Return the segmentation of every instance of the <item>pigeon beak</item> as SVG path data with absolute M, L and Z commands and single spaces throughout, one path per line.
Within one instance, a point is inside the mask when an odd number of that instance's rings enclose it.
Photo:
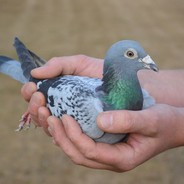
M 148 69 L 150 69 L 156 72 L 160 71 L 159 70 L 157 66 L 154 61 L 153 61 L 149 55 L 147 55 L 147 56 L 141 59 L 141 60 L 139 61 L 143 63 L 145 68 Z

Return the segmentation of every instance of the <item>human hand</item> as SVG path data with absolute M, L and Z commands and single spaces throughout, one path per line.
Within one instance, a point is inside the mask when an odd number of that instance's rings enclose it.
M 32 70 L 31 74 L 35 78 L 41 79 L 52 78 L 61 75 L 72 75 L 85 76 L 97 78 L 102 78 L 103 62 L 103 60 L 90 57 L 83 55 L 77 55 L 75 56 L 57 57 L 53 58 L 49 61 L 42 67 Z M 29 102 L 28 109 L 28 111 L 31 115 L 31 117 L 34 122 L 37 126 L 41 126 L 48 135 L 50 135 L 48 131 L 47 117 L 50 115 L 50 111 L 45 107 L 46 104 L 45 99 L 42 93 L 38 92 L 36 92 L 37 90 L 35 83 L 31 82 L 29 82 L 22 87 L 21 93 L 25 100 Z
M 101 113 L 97 118 L 98 126 L 106 132 L 115 133 L 130 133 L 127 143 L 122 142 L 112 145 L 95 142 L 83 133 L 82 132 L 78 124 L 74 119 L 67 115 L 64 115 L 61 120 L 55 117 L 51 116 L 48 119 L 49 127 L 49 131 L 53 137 L 53 142 L 62 149 L 69 158 L 76 164 L 97 169 L 104 169 L 119 172 L 124 172 L 132 169 L 158 154 L 168 149 L 183 145 L 184 143 L 184 128 L 183 123 L 184 113 L 184 109 L 162 104 L 158 104 L 144 110 L 138 111 L 128 111 L 124 110 L 118 111 L 110 111 Z
M 36 87 L 34 83 L 29 83 L 23 86 L 22 91 L 25 100 L 30 101 L 28 109 L 38 126 L 42 126 L 46 133 L 53 136 L 54 143 L 63 149 L 64 152 L 77 164 L 83 165 L 88 167 L 102 169 L 107 169 L 120 172 L 126 171 L 132 169 L 152 157 L 167 149 L 174 147 L 183 145 L 183 137 L 184 133 L 182 125 L 183 113 L 183 109 L 174 107 L 167 105 L 156 105 L 148 109 L 140 111 L 115 111 L 102 113 L 98 118 L 98 124 L 100 128 L 107 132 L 114 133 L 124 133 L 131 132 L 127 143 L 119 143 L 114 145 L 110 145 L 102 143 L 96 143 L 91 139 L 81 132 L 81 130 L 75 120 L 69 116 L 65 115 L 62 117 L 62 121 L 50 115 L 49 111 L 45 106 L 45 100 L 42 94 L 36 91 Z M 49 61 L 47 65 L 38 69 L 33 70 L 32 73 L 33 77 L 38 78 L 51 78 L 62 74 L 81 75 L 93 77 L 102 77 L 103 60 L 96 59 L 85 56 L 70 56 L 68 57 L 54 58 Z M 106 128 L 101 125 L 103 115 L 108 113 L 112 114 L 112 118 L 106 118 L 109 119 L 113 119 L 114 124 L 111 121 L 111 127 Z M 158 95 L 156 92 L 157 101 L 159 101 Z M 49 124 L 49 132 L 48 130 L 47 117 Z M 70 122 L 70 126 L 66 125 Z M 143 79 L 143 84 L 145 83 Z

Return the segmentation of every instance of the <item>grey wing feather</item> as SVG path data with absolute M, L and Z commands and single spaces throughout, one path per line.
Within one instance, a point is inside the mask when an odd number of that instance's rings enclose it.
M 43 66 L 46 62 L 46 61 L 38 56 L 34 53 L 32 51 L 28 50 L 32 57 L 34 62 L 35 62 L 36 66 L 38 67 Z
M 142 88 L 143 98 L 144 99 L 143 104 L 143 109 L 145 109 L 149 107 L 154 105 L 155 103 L 155 99 L 151 96 L 149 94 L 146 90 Z
M 23 74 L 23 73 L 20 62 L 17 61 L 8 57 L 4 56 L 0 56 L 0 73 L 1 73 L 5 74 L 22 83 L 24 83 L 28 82 L 28 81 Z
M 98 127 L 96 123 L 96 118 L 99 113 L 103 111 L 102 104 L 100 100 L 95 95 L 95 87 L 102 82 L 98 79 L 94 79 L 86 77 L 74 76 L 64 76 L 51 85 L 48 90 L 48 106 L 52 114 L 58 117 L 60 117 L 65 113 L 74 117 L 77 121 L 85 134 L 94 139 L 101 137 L 104 133 Z

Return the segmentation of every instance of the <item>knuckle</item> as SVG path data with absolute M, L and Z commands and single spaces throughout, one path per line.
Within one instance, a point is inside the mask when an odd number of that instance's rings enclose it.
M 153 118 L 152 116 L 152 119 L 149 124 L 149 134 L 152 136 L 156 135 L 158 133 L 159 129 L 158 125 L 159 121 L 159 120 L 158 116 L 154 116 Z
M 134 120 L 128 111 L 124 111 L 126 112 L 123 112 L 123 116 L 122 121 L 123 119 L 122 127 L 123 131 L 127 132 L 132 128 L 134 124 Z
M 76 157 L 70 157 L 71 160 L 74 164 L 79 165 L 83 165 L 82 162 L 81 158 L 77 156 L 78 157 L 74 156 Z
M 32 82 L 27 82 L 29 83 L 24 84 L 22 88 L 21 89 L 21 95 L 26 99 L 24 100 L 29 101 L 30 99 L 33 94 L 34 93 L 38 90 L 37 89 L 36 85 Z
M 41 127 L 39 122 L 36 116 L 35 116 L 31 114 L 29 115 L 31 115 L 31 119 L 33 123 L 36 127 Z
M 29 101 L 31 97 L 31 96 L 28 92 L 27 87 L 28 89 L 29 84 L 27 84 L 23 85 L 23 87 L 21 89 L 21 94 L 26 101 Z
M 80 55 L 77 55 L 78 61 L 80 61 L 81 65 L 85 64 L 86 62 L 89 58 L 88 56 L 82 54 L 78 54 Z
M 56 144 L 59 145 L 60 145 L 60 141 L 61 141 L 57 135 L 57 133 L 56 135 L 54 131 L 53 130 L 52 135 Z
M 138 160 L 135 156 L 136 155 L 132 152 L 130 152 L 126 158 L 123 156 L 119 156 L 115 158 L 111 158 L 113 159 L 113 163 L 112 161 L 114 168 L 116 168 L 117 172 L 124 172 L 129 171 L 133 169 L 138 165 L 139 165 Z
M 54 63 L 58 61 L 59 57 L 54 57 L 50 59 L 47 63 L 47 65 L 50 64 Z
M 88 56 L 87 56 L 83 54 L 79 54 L 78 56 L 77 54 L 78 59 L 82 61 L 82 60 L 86 60 Z
M 81 143 L 77 136 L 76 137 L 73 133 L 72 134 L 70 130 L 66 130 L 67 134 L 68 137 L 71 142 L 76 145 L 80 145 Z M 68 129 L 68 128 L 67 127 L 67 129 Z M 80 135 L 79 134 L 79 136 L 80 136 Z
M 35 104 L 35 105 L 39 107 L 45 105 L 45 98 L 41 92 L 34 92 L 31 97 L 30 103 L 31 102 Z
M 30 103 L 29 102 L 28 109 L 28 110 L 32 118 L 32 119 L 36 119 L 37 121 L 38 117 L 38 113 L 37 109 L 36 109 L 34 104 Z
M 119 170 L 120 172 L 124 172 L 129 171 L 135 168 L 136 166 L 134 162 L 130 162 L 126 164 L 121 164 L 121 161 L 119 164 L 118 163 L 116 167 L 118 171 Z
M 92 160 L 96 160 L 97 158 L 97 154 L 96 150 L 89 149 L 85 149 L 84 151 L 83 149 L 83 153 L 86 158 Z
M 144 121 L 147 123 L 147 126 L 144 127 L 145 130 L 146 128 L 145 133 L 149 136 L 156 136 L 154 135 L 158 134 L 160 121 L 159 114 L 157 113 L 152 113 L 151 115 L 151 111 L 149 112 L 148 113 L 151 118 L 149 118 L 149 121 L 147 116 Z
M 63 150 L 66 155 L 74 164 L 79 165 L 83 165 L 83 162 L 84 158 L 78 153 L 74 151 L 69 147 L 67 146 L 61 145 L 59 140 L 56 139 L 55 141 L 57 145 L 59 145 Z
M 120 166 L 118 169 L 125 172 L 128 171 L 129 171 L 135 168 L 135 165 L 123 165 L 125 166 Z

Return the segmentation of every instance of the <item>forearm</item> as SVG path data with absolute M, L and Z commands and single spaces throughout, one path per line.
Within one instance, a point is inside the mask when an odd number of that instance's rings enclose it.
M 144 71 L 139 73 L 139 77 L 141 85 L 144 88 L 155 98 L 157 103 L 162 103 L 172 105 L 178 107 L 184 107 L 184 70 L 162 70 L 157 73 L 148 71 Z

